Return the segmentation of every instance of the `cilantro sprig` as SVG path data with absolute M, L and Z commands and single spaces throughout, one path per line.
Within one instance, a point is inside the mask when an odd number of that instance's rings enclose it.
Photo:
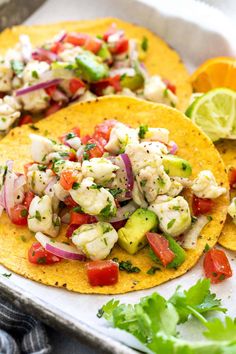
M 183 354 L 229 354 L 236 353 L 236 320 L 226 316 L 224 320 L 205 316 L 210 312 L 215 311 L 226 312 L 226 309 L 222 307 L 221 302 L 210 290 L 210 282 L 207 278 L 199 281 L 188 290 L 177 289 L 171 298 L 167 300 L 158 293 L 142 298 L 137 304 L 121 304 L 119 300 L 112 299 L 101 308 L 97 315 L 99 318 L 104 317 L 114 327 L 126 331 L 134 336 L 150 350 L 154 353 Z M 201 322 L 205 329 L 202 334 L 207 340 L 198 342 L 182 339 L 179 334 L 178 325 L 188 322 L 192 316 Z

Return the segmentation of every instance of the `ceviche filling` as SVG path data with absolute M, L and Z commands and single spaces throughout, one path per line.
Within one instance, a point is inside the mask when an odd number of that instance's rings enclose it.
M 214 200 L 226 192 L 225 188 L 217 184 L 215 177 L 210 170 L 202 170 L 195 179 L 191 179 L 192 169 L 188 161 L 174 154 L 179 148 L 169 137 L 169 131 L 164 128 L 151 128 L 144 124 L 136 129 L 115 120 L 108 120 L 96 126 L 92 135 L 81 136 L 80 129 L 76 127 L 55 141 L 40 135 L 30 134 L 32 161 L 24 166 L 24 175 L 13 171 L 13 161 L 8 160 L 0 169 L 0 204 L 1 212 L 5 209 L 13 224 L 27 226 L 35 235 L 36 241 L 29 250 L 29 262 L 44 265 L 60 262 L 64 259 L 81 261 L 90 260 L 87 270 L 90 283 L 94 285 L 109 285 L 117 282 L 119 269 L 118 260 L 106 260 L 117 241 L 121 248 L 129 254 L 134 254 L 147 245 L 150 247 L 150 256 L 163 267 L 178 268 L 186 258 L 185 249 L 196 248 L 198 237 L 205 225 L 211 221 L 210 213 L 214 205 Z M 59 234 L 62 224 L 67 224 L 68 243 L 59 242 L 56 238 Z M 140 271 L 130 264 L 120 264 L 120 269 L 131 271 Z M 185 189 L 191 192 L 191 198 L 185 196 Z
M 62 107 L 74 102 L 90 100 L 102 95 L 117 94 L 137 97 L 152 101 L 166 104 L 174 107 L 177 103 L 176 89 L 174 85 L 164 78 L 157 75 L 153 76 L 149 75 L 142 61 L 148 53 L 148 40 L 145 36 L 142 41 L 127 38 L 125 32 L 119 29 L 113 24 L 106 33 L 95 37 L 84 33 L 62 32 L 47 42 L 38 47 L 33 48 L 28 35 L 21 35 L 18 43 L 15 47 L 8 50 L 5 55 L 0 58 L 0 133 L 5 134 L 13 125 L 20 125 L 33 122 L 34 118 L 45 117 L 57 111 Z

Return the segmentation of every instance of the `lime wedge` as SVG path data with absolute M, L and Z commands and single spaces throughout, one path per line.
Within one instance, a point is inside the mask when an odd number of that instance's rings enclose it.
M 236 138 L 236 92 L 232 90 L 225 88 L 218 88 L 212 90 L 205 94 L 204 94 L 197 98 L 195 100 L 188 108 L 186 112 L 186 115 L 209 136 L 212 141 L 216 141 L 222 138 L 231 139 Z

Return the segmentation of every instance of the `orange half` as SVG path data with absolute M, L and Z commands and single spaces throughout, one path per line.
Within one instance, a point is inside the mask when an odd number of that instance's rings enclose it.
M 201 65 L 193 74 L 191 78 L 192 85 L 195 92 L 207 92 L 212 89 L 219 87 L 226 87 L 231 89 L 236 90 L 236 59 L 228 57 L 219 57 L 213 58 L 208 60 Z

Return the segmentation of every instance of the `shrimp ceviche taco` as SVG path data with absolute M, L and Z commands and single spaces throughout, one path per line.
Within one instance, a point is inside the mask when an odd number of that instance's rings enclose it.
M 40 26 L 20 26 L 5 30 L 0 36 L 1 59 L 0 66 L 0 133 L 5 134 L 14 126 L 29 123 L 49 115 L 68 105 L 78 101 L 92 100 L 99 96 L 115 94 L 142 98 L 146 100 L 163 103 L 184 110 L 191 94 L 191 87 L 188 74 L 178 55 L 159 38 L 146 29 L 115 19 L 108 18 L 92 21 L 86 21 L 62 23 Z
M 60 111 L 35 125 L 34 130 L 29 126 L 13 129 L 1 142 L 0 160 L 1 164 L 0 175 L 1 197 L 0 262 L 9 269 L 33 280 L 83 293 L 120 293 L 152 287 L 183 274 L 197 262 L 207 243 L 211 248 L 217 241 L 227 214 L 228 194 L 228 181 L 224 166 L 219 154 L 209 139 L 180 112 L 172 108 L 127 97 L 114 96 L 76 104 Z M 197 199 L 206 196 L 213 206 L 210 213 L 196 217 Z

